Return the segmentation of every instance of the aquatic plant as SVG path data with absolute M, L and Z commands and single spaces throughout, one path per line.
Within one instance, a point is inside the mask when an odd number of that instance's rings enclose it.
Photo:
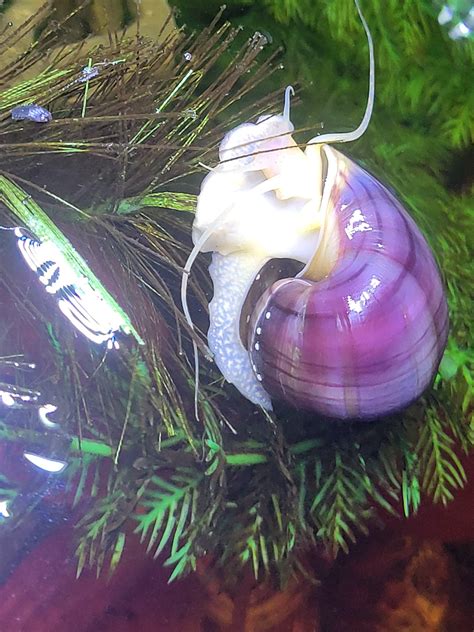
M 191 245 L 190 232 L 197 190 L 206 166 L 215 164 L 218 141 L 236 123 L 279 108 L 282 80 L 278 77 L 264 99 L 253 97 L 278 65 L 264 49 L 265 36 L 250 34 L 238 45 L 239 32 L 219 16 L 198 36 L 175 31 L 159 44 L 131 34 L 114 38 L 109 46 L 89 51 L 59 44 L 66 20 L 51 24 L 16 62 L 0 72 L 0 130 L 3 151 L 0 160 L 1 225 L 55 245 L 79 279 L 83 277 L 137 331 L 140 342 L 117 333 L 121 348 L 108 350 L 79 335 L 21 258 L 14 230 L 0 232 L 1 354 L 21 354 L 38 366 L 36 374 L 13 371 L 6 383 L 41 392 L 39 403 L 54 402 L 56 427 L 45 429 L 34 406 L 25 409 L 0 408 L 0 440 L 69 464 L 61 473 L 47 475 L 35 492 L 17 497 L 18 482 L 1 475 L 0 502 L 7 501 L 2 528 L 22 519 L 43 489 L 67 489 L 65 501 L 76 506 L 78 573 L 85 567 L 115 568 L 132 530 L 139 534 L 152 555 L 163 555 L 172 580 L 194 567 L 197 558 L 207 553 L 230 571 L 250 563 L 257 577 L 276 568 L 282 578 L 300 566 L 298 555 L 306 546 L 322 543 L 335 554 L 387 513 L 415 514 L 423 499 L 446 504 L 466 481 L 461 456 L 470 449 L 473 387 L 469 295 L 467 232 L 472 223 L 464 196 L 447 191 L 436 179 L 447 152 L 433 153 L 429 171 L 425 159 L 433 141 L 421 145 L 421 132 L 406 131 L 396 117 L 371 131 L 367 163 L 378 157 L 378 171 L 396 186 L 394 156 L 413 135 L 420 143 L 398 177 L 412 169 L 418 176 L 418 190 L 410 176 L 406 201 L 423 227 L 439 228 L 427 232 L 447 277 L 453 334 L 432 391 L 405 411 L 372 425 L 327 424 L 310 416 L 265 413 L 246 403 L 207 361 L 202 362 L 198 403 L 199 423 L 194 418 L 194 382 L 191 340 L 205 359 L 206 306 L 211 292 L 203 261 L 189 282 L 197 329 L 193 333 L 179 309 L 179 277 Z M 13 121 L 9 110 L 24 103 L 38 103 L 53 113 L 51 122 Z M 321 75 L 328 78 L 336 61 L 347 69 L 347 53 L 333 47 Z M 328 31 L 316 22 L 315 33 Z

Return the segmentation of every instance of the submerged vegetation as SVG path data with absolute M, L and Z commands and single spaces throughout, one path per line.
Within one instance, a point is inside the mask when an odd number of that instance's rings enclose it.
M 0 231 L 0 389 L 41 394 L 37 402 L 55 404 L 54 427 L 41 423 L 35 401 L 0 408 L 1 442 L 67 461 L 65 472 L 33 480 L 34 496 L 23 491 L 21 477 L 0 475 L 0 501 L 8 501 L 9 514 L 0 529 L 13 529 L 43 489 L 54 490 L 77 509 L 78 573 L 85 567 L 115 567 L 133 530 L 154 556 L 163 555 L 172 579 L 193 568 L 198 557 L 207 553 L 228 569 L 251 563 L 256 576 L 276 568 L 282 577 L 299 566 L 298 554 L 306 546 L 321 542 L 335 554 L 388 513 L 412 515 L 424 500 L 447 504 L 466 480 L 461 461 L 472 445 L 473 380 L 472 331 L 469 302 L 473 283 L 467 237 L 472 220 L 469 188 L 449 185 L 446 178 L 450 158 L 467 146 L 468 135 L 458 93 L 444 97 L 428 94 L 409 77 L 398 103 L 393 96 L 404 79 L 392 69 L 422 46 L 442 48 L 454 58 L 472 53 L 472 47 L 458 53 L 423 13 L 401 35 L 367 11 L 379 48 L 380 106 L 367 138 L 356 145 L 354 153 L 400 191 L 433 245 L 446 276 L 453 333 L 432 391 L 403 413 L 371 424 L 341 424 L 285 411 L 270 417 L 244 401 L 207 361 L 202 362 L 198 423 L 194 416 L 191 333 L 179 308 L 179 277 L 191 245 L 190 228 L 203 165 L 215 165 L 218 142 L 228 128 L 280 106 L 283 75 L 279 48 L 265 46 L 268 36 L 245 31 L 245 37 L 219 15 L 197 36 L 176 29 L 159 42 L 146 40 L 133 30 L 112 36 L 108 45 L 87 51 L 85 44 L 61 45 L 69 18 L 51 23 L 15 62 L 0 71 L 0 222 L 3 227 L 27 229 L 40 240 L 52 240 L 79 276 L 86 276 L 103 297 L 130 320 L 144 345 L 120 334 L 120 350 L 104 350 L 80 337 L 21 260 L 13 231 Z M 339 43 L 340 38 L 362 39 L 350 0 L 338 0 L 318 19 L 304 25 L 312 39 L 301 43 L 320 54 L 323 44 L 329 46 L 320 62 L 321 98 L 339 105 L 345 126 L 357 119 L 366 83 L 364 50 L 354 56 Z M 211 292 L 203 261 L 190 280 L 198 348 L 205 357 L 206 308 Z M 45 125 L 10 120 L 11 108 L 26 103 L 37 103 L 51 110 L 54 119 Z M 283 25 L 315 13 L 296 14 L 293 4 L 273 2 L 270 9 Z M 46 18 L 41 11 L 28 26 L 0 35 L 4 49 Z M 27 371 L 11 363 L 12 357 L 37 365 Z M 395 16 L 395 3 L 388 2 L 387 14 L 407 25 L 413 22 Z M 411 48 L 399 48 L 398 36 L 413 44 Z M 341 127 L 331 114 L 330 126 Z

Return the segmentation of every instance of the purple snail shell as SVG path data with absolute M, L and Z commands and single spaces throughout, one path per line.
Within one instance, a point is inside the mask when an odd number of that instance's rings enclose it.
M 281 400 L 293 407 L 340 419 L 373 419 L 400 410 L 418 398 L 429 385 L 436 372 L 446 344 L 448 331 L 448 310 L 441 277 L 430 248 L 414 221 L 385 186 L 333 147 L 332 143 L 353 141 L 361 137 L 370 123 L 375 93 L 375 65 L 372 38 L 357 1 L 354 0 L 367 36 L 370 63 L 368 99 L 365 114 L 358 128 L 350 132 L 324 134 L 310 139 L 303 150 L 292 137 L 294 127 L 290 119 L 291 86 L 286 89 L 283 114 L 260 117 L 256 123 L 244 123 L 228 132 L 219 146 L 219 164 L 209 172 L 202 184 L 193 225 L 194 247 L 184 268 L 182 286 L 183 307 L 190 326 L 192 322 L 186 302 L 187 278 L 194 260 L 200 251 L 213 252 L 209 270 L 215 293 L 209 305 L 208 346 L 222 375 L 253 403 L 271 411 L 273 401 Z M 286 278 L 275 281 L 275 270 L 289 260 L 300 267 Z
M 415 223 L 392 194 L 372 176 L 331 147 L 338 160 L 338 175 L 331 192 L 329 213 L 334 213 L 339 240 L 336 265 L 326 277 L 312 281 L 308 272 L 301 277 L 277 281 L 260 298 L 250 319 L 248 347 L 254 369 L 271 398 L 287 401 L 297 408 L 313 410 L 331 417 L 369 419 L 399 410 L 418 398 L 429 385 L 437 369 L 446 344 L 448 329 L 448 311 L 441 278 L 429 246 Z

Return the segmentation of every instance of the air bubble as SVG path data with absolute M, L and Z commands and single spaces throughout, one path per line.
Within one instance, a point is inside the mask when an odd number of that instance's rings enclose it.
M 262 48 L 266 45 L 268 44 L 268 40 L 266 36 L 259 31 L 256 31 L 252 37 L 253 38 L 249 39 L 249 45 L 260 46 L 261 49 Z
M 191 108 L 187 108 L 189 109 L 184 110 L 183 115 L 184 113 L 185 118 L 193 120 L 196 120 L 198 116 L 195 110 Z

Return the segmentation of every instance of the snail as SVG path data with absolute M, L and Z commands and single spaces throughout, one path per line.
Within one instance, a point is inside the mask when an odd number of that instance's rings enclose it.
M 85 278 L 78 275 L 57 246 L 50 239 L 42 241 L 30 235 L 20 227 L 14 227 L 13 231 L 17 239 L 17 245 L 21 254 L 29 267 L 37 274 L 38 278 L 48 293 L 55 297 L 60 311 L 65 315 L 75 328 L 90 340 L 99 345 L 105 343 L 108 349 L 118 349 L 120 345 L 116 336 L 121 327 L 125 333 L 129 333 L 129 328 L 121 323 L 120 315 L 111 308 Z M 0 227 L 3 231 L 12 229 Z
M 246 398 L 270 411 L 275 400 L 332 418 L 370 420 L 403 409 L 422 394 L 434 377 L 447 341 L 448 311 L 442 280 L 430 247 L 412 218 L 389 190 L 374 177 L 331 145 L 358 139 L 367 129 L 372 113 L 375 90 L 374 50 L 370 31 L 356 0 L 356 6 L 368 40 L 370 65 L 368 98 L 364 117 L 356 130 L 348 133 L 325 134 L 311 139 L 302 150 L 293 139 L 290 112 L 291 87 L 286 88 L 283 115 L 260 117 L 256 123 L 245 123 L 228 132 L 219 146 L 219 163 L 202 181 L 193 228 L 194 248 L 183 271 L 182 298 L 186 318 L 193 325 L 186 302 L 187 278 L 198 252 L 213 252 L 209 269 L 215 293 L 209 307 L 208 343 L 215 362 L 227 381 L 232 382 Z M 256 279 L 261 283 L 265 264 L 276 259 L 290 259 L 300 262 L 300 271 L 289 278 L 280 279 L 271 284 L 253 304 L 248 318 L 242 318 L 242 307 Z
M 11 118 L 16 121 L 25 120 L 29 120 L 38 123 L 46 123 L 52 121 L 52 115 L 50 111 L 43 107 L 36 104 L 28 104 L 14 107 L 11 111 Z

